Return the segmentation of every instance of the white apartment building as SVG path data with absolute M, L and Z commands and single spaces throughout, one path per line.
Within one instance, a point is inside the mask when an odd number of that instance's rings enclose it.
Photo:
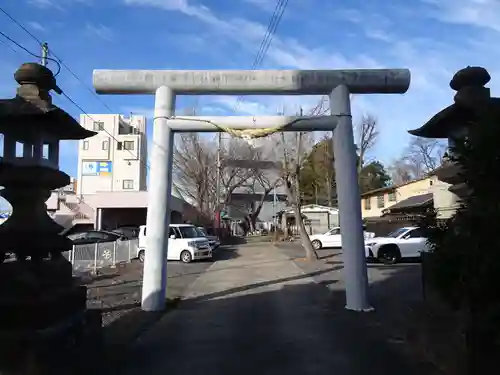
M 76 189 L 76 195 L 94 194 L 100 192 L 130 192 L 145 191 L 147 187 L 147 150 L 146 117 L 141 115 L 132 115 L 128 118 L 118 114 L 93 114 L 80 116 L 80 124 L 87 129 L 98 132 L 96 136 L 79 141 L 78 171 Z

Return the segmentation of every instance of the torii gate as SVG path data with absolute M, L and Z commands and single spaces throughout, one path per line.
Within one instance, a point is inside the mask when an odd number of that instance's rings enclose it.
M 358 311 L 368 311 L 372 309 L 368 297 L 368 283 L 357 169 L 357 150 L 354 142 L 351 113 L 350 94 L 383 94 L 406 93 L 410 84 L 410 71 L 406 69 L 357 70 L 244 70 L 208 71 L 158 70 L 93 70 L 93 84 L 98 94 L 155 94 L 154 125 L 149 187 L 149 201 L 147 215 L 147 249 L 145 256 L 142 295 L 142 310 L 147 311 L 159 311 L 165 308 L 167 273 L 166 262 L 168 249 L 174 132 L 217 132 L 224 128 L 242 131 L 253 129 L 251 136 L 261 136 L 271 130 L 290 131 L 335 130 L 333 142 L 340 221 L 342 237 L 346 292 L 346 309 Z M 239 117 L 174 117 L 176 95 L 205 95 L 329 95 L 331 116 L 305 117 L 281 116 Z M 255 129 L 262 129 L 258 135 Z

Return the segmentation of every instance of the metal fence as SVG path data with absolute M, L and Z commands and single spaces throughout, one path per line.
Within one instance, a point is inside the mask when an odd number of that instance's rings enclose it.
M 96 244 L 80 245 L 74 245 L 72 250 L 68 251 L 62 254 L 73 264 L 73 269 L 77 272 L 86 272 L 90 271 L 95 274 L 97 274 L 98 269 L 106 267 L 113 267 L 120 263 L 130 262 L 133 259 L 137 257 L 138 239 L 132 239 L 134 240 L 97 243 Z

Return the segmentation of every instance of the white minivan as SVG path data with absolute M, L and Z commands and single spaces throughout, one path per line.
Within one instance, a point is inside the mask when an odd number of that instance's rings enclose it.
M 179 260 L 184 263 L 188 263 L 194 260 L 208 259 L 212 258 L 212 251 L 208 239 L 204 237 L 200 237 L 199 232 L 195 226 L 188 224 L 171 224 L 170 227 L 167 260 Z M 139 242 L 137 250 L 137 256 L 140 261 L 144 263 L 146 247 L 146 225 L 141 225 L 139 232 Z

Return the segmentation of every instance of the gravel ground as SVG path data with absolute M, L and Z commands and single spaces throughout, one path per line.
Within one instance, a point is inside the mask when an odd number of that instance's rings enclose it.
M 99 276 L 93 278 L 91 282 L 87 284 L 88 290 L 88 307 L 101 309 L 103 317 L 103 325 L 106 326 L 121 317 L 140 306 L 142 282 L 142 278 L 143 264 L 135 260 L 132 263 L 120 265 L 116 268 L 103 270 Z M 210 266 L 213 262 L 207 261 L 189 263 L 183 264 L 179 262 L 169 262 L 167 266 L 167 271 L 168 279 L 167 298 L 170 300 L 181 298 L 184 292 L 194 280 Z

